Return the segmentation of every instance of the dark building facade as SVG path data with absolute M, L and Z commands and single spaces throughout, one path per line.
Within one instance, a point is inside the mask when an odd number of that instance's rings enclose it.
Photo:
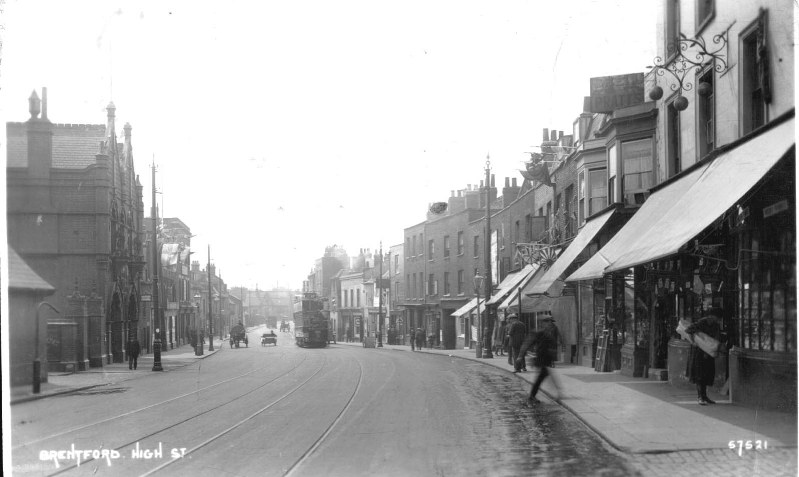
M 41 101 L 35 91 L 29 100 L 31 117 L 26 123 L 7 123 L 7 204 L 8 242 L 35 272 L 54 287 L 56 292 L 46 300 L 61 310 L 67 310 L 67 295 L 98 298 L 101 304 L 93 311 L 78 307 L 78 314 L 70 317 L 76 327 L 48 326 L 48 362 L 50 369 L 74 368 L 79 370 L 125 360 L 125 342 L 141 333 L 144 320 L 140 304 L 141 284 L 144 267 L 142 187 L 136 174 L 133 160 L 130 124 L 124 126 L 124 141 L 117 141 L 115 105 L 108 104 L 106 125 L 52 124 L 47 116 L 46 89 Z

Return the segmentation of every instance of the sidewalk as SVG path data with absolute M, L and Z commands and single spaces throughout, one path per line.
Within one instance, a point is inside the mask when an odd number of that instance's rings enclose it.
M 631 453 L 655 453 L 675 451 L 718 449 L 729 450 L 729 441 L 767 441 L 769 448 L 787 447 L 797 448 L 797 414 L 756 409 L 730 403 L 728 398 L 711 392 L 710 396 L 717 405 L 698 406 L 695 389 L 673 386 L 664 381 L 628 377 L 617 373 L 599 373 L 588 367 L 557 363 L 553 371 L 559 381 L 563 392 L 560 404 L 600 435 L 616 449 Z M 507 355 L 489 359 L 475 358 L 475 350 L 452 350 L 424 349 L 420 352 L 464 358 L 511 372 L 514 368 L 507 362 Z M 558 397 L 551 379 L 546 379 L 541 390 L 551 400 Z M 534 368 L 528 366 L 529 372 L 516 373 L 517 377 L 532 384 L 536 376 Z M 410 351 L 410 346 L 396 345 L 383 345 L 386 349 Z M 362 343 L 338 343 L 360 347 Z M 544 406 L 552 404 L 545 401 Z
M 139 357 L 136 370 L 129 370 L 127 362 L 106 364 L 100 368 L 91 368 L 87 371 L 83 371 L 75 373 L 62 373 L 52 372 L 48 373 L 48 382 L 41 384 L 41 393 L 33 394 L 31 385 L 11 387 L 10 400 L 11 405 L 91 388 L 99 386 L 112 385 L 145 376 L 152 371 L 154 355 L 150 353 Z M 226 340 L 214 339 L 214 351 L 209 352 L 207 342 L 202 356 L 195 356 L 194 350 L 190 345 L 186 345 L 161 352 L 161 362 L 164 373 L 185 366 L 215 353 L 228 344 Z

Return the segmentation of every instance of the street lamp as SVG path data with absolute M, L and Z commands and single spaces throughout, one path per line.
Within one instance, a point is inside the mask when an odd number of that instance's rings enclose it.
M 476 358 L 482 358 L 482 341 L 481 332 L 482 332 L 480 316 L 480 298 L 479 291 L 485 278 L 478 273 L 475 275 L 473 280 L 475 292 L 475 298 L 477 301 L 477 319 L 476 328 L 478 331 L 478 335 L 475 340 L 477 345 L 475 347 L 476 351 Z
M 383 283 L 382 279 L 383 271 L 383 263 L 382 240 L 380 243 L 380 250 L 379 254 L 380 260 L 379 275 L 378 282 L 379 286 L 378 290 L 379 294 L 379 305 L 378 320 L 379 318 L 378 327 L 378 343 L 377 347 L 382 349 L 383 345 L 382 341 L 383 327 L 383 299 L 382 292 Z
M 486 314 L 483 333 L 482 331 L 483 345 L 483 353 L 482 358 L 493 358 L 491 342 L 493 327 L 490 310 L 487 305 L 491 294 L 492 286 L 491 247 L 491 224 L 490 219 L 491 215 L 490 206 L 491 177 L 490 158 L 487 154 L 485 166 L 486 181 L 485 186 L 486 223 L 484 251 L 485 251 L 485 269 L 487 272 L 485 280 L 485 296 Z
M 35 355 L 33 363 L 33 393 L 36 394 L 40 393 L 41 379 L 41 366 L 39 345 L 40 313 L 40 309 L 42 305 L 46 305 L 60 315 L 60 312 L 55 307 L 46 301 L 42 301 L 36 306 L 35 327 Z
M 195 356 L 201 356 L 204 354 L 203 347 L 201 340 L 199 324 L 200 302 L 201 297 L 199 294 L 195 294 L 193 298 L 194 298 L 195 302 L 194 304 L 196 311 L 194 318 L 195 330 Z
M 208 263 L 207 267 L 208 281 L 208 314 L 209 336 L 209 352 L 214 351 L 213 340 L 213 332 L 212 309 L 212 305 L 213 303 L 211 291 L 212 290 L 211 277 L 211 272 L 210 249 L 210 245 L 208 245 Z

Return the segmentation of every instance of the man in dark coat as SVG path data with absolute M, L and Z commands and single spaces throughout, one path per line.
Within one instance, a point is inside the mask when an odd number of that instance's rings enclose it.
M 424 332 L 421 328 L 417 328 L 416 335 L 416 347 L 418 350 L 422 350 L 425 340 L 425 336 Z
M 517 315 L 511 314 L 508 318 L 510 323 L 509 328 L 509 340 L 510 352 L 509 356 L 510 362 L 514 364 L 514 372 L 522 371 L 526 371 L 526 365 L 523 354 L 521 357 L 520 355 L 520 351 L 526 335 L 527 333 L 526 326 L 518 320 Z
M 528 403 L 537 403 L 536 395 L 543 381 L 546 377 L 551 375 L 553 383 L 558 393 L 558 399 L 560 399 L 560 387 L 558 381 L 548 368 L 552 367 L 557 355 L 558 343 L 560 338 L 560 334 L 553 318 L 548 317 L 543 320 L 547 323 L 543 330 L 530 333 L 525 340 L 520 351 L 523 357 L 529 349 L 534 350 L 535 356 L 535 365 L 538 369 L 538 376 L 532 386 L 528 399 Z
M 713 384 L 715 377 L 715 358 L 711 356 L 695 344 L 692 344 L 689 354 L 686 373 L 689 378 L 690 382 L 696 385 L 698 400 L 699 405 L 715 404 L 716 403 L 707 396 L 707 386 Z M 705 317 L 690 325 L 686 328 L 686 332 L 692 336 L 698 332 L 702 332 L 719 341 L 720 329 L 719 321 L 721 317 L 721 309 L 717 307 L 713 307 L 706 311 Z
M 134 338 L 133 340 L 129 342 L 128 351 L 129 365 L 129 369 L 135 370 L 137 367 L 137 361 L 139 354 L 140 356 L 141 349 L 140 345 L 137 339 Z

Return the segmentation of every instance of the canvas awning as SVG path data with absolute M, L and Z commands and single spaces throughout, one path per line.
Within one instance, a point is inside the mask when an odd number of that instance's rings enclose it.
M 522 302 L 522 312 L 525 313 L 542 312 L 551 311 L 553 305 L 558 298 L 541 295 L 537 295 L 532 297 L 528 296 L 523 297 Z
M 498 310 L 505 310 L 509 308 L 518 308 L 519 300 L 519 294 L 523 293 L 536 283 L 544 274 L 545 270 L 536 264 L 532 266 L 535 268 L 516 286 L 498 306 Z
M 488 305 L 492 305 L 500 303 L 510 292 L 518 287 L 519 283 L 536 270 L 538 266 L 526 265 L 520 270 L 513 273 L 509 273 L 499 285 L 497 290 L 487 302 Z
M 600 278 L 606 273 L 657 260 L 672 255 L 716 220 L 730 208 L 764 176 L 795 144 L 795 117 L 790 118 L 753 138 L 721 153 L 712 160 L 653 193 L 627 223 L 604 247 L 579 269 L 568 277 L 565 281 L 576 281 Z
M 478 299 L 479 298 L 475 297 L 466 304 L 452 313 L 451 316 L 456 317 L 460 317 L 470 312 L 476 308 L 478 304 Z M 479 299 L 479 304 L 482 306 L 485 301 L 484 299 Z
M 555 263 L 550 267 L 530 290 L 528 294 L 544 294 L 552 296 L 560 296 L 563 286 L 562 276 L 566 270 L 599 232 L 608 221 L 615 211 L 615 209 L 611 209 L 586 221 L 586 222 L 566 249 L 559 257 Z

